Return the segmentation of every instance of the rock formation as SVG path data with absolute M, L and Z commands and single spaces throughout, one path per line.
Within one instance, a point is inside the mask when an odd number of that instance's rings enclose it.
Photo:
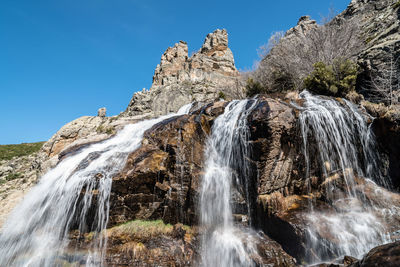
M 400 241 L 395 242 L 387 244 L 374 248 L 369 252 L 365 256 L 364 258 L 350 265 L 352 267 L 368 267 L 381 266 L 394 267 L 400 265 Z
M 182 41 L 167 49 L 155 71 L 151 88 L 135 94 L 125 112 L 118 116 L 107 117 L 105 108 L 99 109 L 98 116 L 84 116 L 65 125 L 45 144 L 39 153 L 32 156 L 0 163 L 0 178 L 14 171 L 23 172 L 27 181 L 23 185 L 20 180 L 3 186 L 0 195 L 5 201 L 0 202 L 4 208 L 0 216 L 0 225 L 4 216 L 36 181 L 37 176 L 87 146 L 110 138 L 126 124 L 176 111 L 184 104 L 198 102 L 189 114 L 172 117 L 153 126 L 145 132 L 140 148 L 131 152 L 123 169 L 112 178 L 109 217 L 107 235 L 109 242 L 105 259 L 109 266 L 192 266 L 199 261 L 200 245 L 199 241 L 204 230 L 198 227 L 199 216 L 198 212 L 200 187 L 205 159 L 204 147 L 215 119 L 223 112 L 228 102 L 218 98 L 242 97 L 240 76 L 235 66 L 232 53 L 228 46 L 228 36 L 226 30 L 217 30 L 207 36 L 200 50 L 189 58 L 187 44 Z M 335 212 L 341 207 L 330 200 L 327 184 L 336 183 L 335 194 L 344 194 L 346 173 L 353 170 L 330 170 L 330 161 L 323 164 L 311 157 L 308 163 L 312 170 L 308 178 L 299 119 L 304 103 L 295 92 L 282 97 L 258 96 L 257 105 L 248 116 L 249 133 L 248 143 L 252 154 L 246 159 L 253 170 L 247 179 L 249 195 L 235 182 L 231 198 L 235 223 L 244 229 L 252 228 L 259 231 L 252 240 L 259 256 L 251 255 L 258 266 L 295 266 L 303 263 L 306 254 L 312 254 L 316 252 L 307 246 L 307 230 L 310 223 L 306 216 L 312 205 L 313 211 Z M 392 205 L 394 215 L 389 217 L 379 214 L 378 218 L 385 222 L 390 235 L 394 236 L 398 233 L 400 198 L 398 193 L 400 184 L 400 171 L 398 163 L 400 159 L 400 116 L 398 110 L 367 102 L 356 94 L 354 102 L 359 103 L 358 108 L 366 110 L 361 116 L 373 115 L 369 122 L 376 136 L 383 163 L 379 167 L 383 174 L 392 178 L 392 188 L 385 189 L 357 174 L 351 189 L 377 207 L 376 212 Z M 392 1 L 354 0 L 338 18 L 355 19 L 362 22 L 361 28 L 369 36 L 375 36 L 368 43 L 368 48 L 358 55 L 360 63 L 367 70 L 379 69 L 387 59 L 390 48 L 398 54 L 399 42 L 399 4 Z M 361 261 L 347 256 L 339 263 L 345 266 L 373 266 L 374 262 L 396 266 L 399 260 L 399 241 L 372 249 Z M 295 42 L 297 38 L 307 38 L 308 32 L 317 27 L 317 23 L 306 16 L 301 18 L 296 26 L 288 31 L 284 38 Z M 71 231 L 71 248 L 87 249 L 92 241 L 93 233 L 79 233 L 76 228 Z M 146 232 L 147 228 L 131 229 L 128 225 L 141 220 L 162 222 L 157 229 Z M 321 231 L 317 237 L 333 244 L 338 240 L 327 232 Z M 93 212 L 88 212 L 88 224 L 95 219 Z M 311 150 L 317 154 L 316 144 L 310 144 Z M 100 179 L 102 173 L 93 174 L 93 179 Z M 323 174 L 322 167 L 329 170 L 329 175 Z M 344 99 L 337 99 L 338 103 L 345 103 Z
M 226 30 L 217 30 L 208 34 L 200 50 L 188 58 L 188 48 L 186 43 L 182 41 L 167 49 L 161 58 L 161 62 L 156 68 L 153 78 L 153 82 L 150 89 L 135 93 L 126 110 L 124 115 L 128 116 L 137 115 L 146 115 L 150 117 L 161 115 L 176 111 L 185 104 L 196 101 L 205 103 L 221 97 L 226 98 L 233 98 L 241 96 L 242 92 L 242 88 L 240 85 L 239 73 L 235 67 L 233 55 L 228 46 L 228 35 Z
M 98 115 L 97 116 L 101 117 L 105 117 L 106 115 L 106 108 L 102 107 L 104 108 L 100 108 L 98 111 Z
M 344 18 L 360 25 L 360 31 L 359 35 L 365 44 L 365 48 L 358 55 L 358 60 L 359 64 L 362 68 L 362 72 L 359 79 L 358 90 L 362 92 L 367 96 L 372 92 L 368 92 L 370 84 L 369 80 L 380 73 L 392 71 L 395 79 L 397 80 L 400 73 L 400 66 L 397 61 L 400 57 L 400 25 L 399 21 L 400 17 L 400 6 L 398 0 L 352 0 L 347 9 L 338 16 Z M 396 91 L 396 97 L 395 102 L 399 102 L 398 97 L 400 96 L 400 92 Z
M 39 177 L 40 163 L 38 160 L 38 152 L 31 155 L 20 157 L 15 157 L 10 160 L 0 160 L 0 201 L 1 205 L 0 214 L 0 227 L 2 226 L 7 216 L 22 199 L 26 192 L 28 192 L 31 187 L 35 185 Z

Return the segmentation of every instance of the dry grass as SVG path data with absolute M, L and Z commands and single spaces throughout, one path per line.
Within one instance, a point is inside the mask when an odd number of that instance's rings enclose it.
M 146 242 L 151 239 L 163 236 L 170 236 L 173 234 L 174 226 L 170 224 L 166 224 L 161 220 L 153 220 L 149 221 L 143 220 L 134 220 L 111 228 L 107 230 L 107 234 L 108 238 L 113 239 L 117 239 L 123 243 L 135 240 L 136 241 Z M 188 233 L 191 233 L 191 227 L 185 225 L 181 227 Z
M 115 236 L 130 235 L 148 237 L 152 237 L 160 235 L 166 235 L 171 234 L 173 230 L 173 226 L 170 224 L 166 224 L 161 220 L 146 221 L 144 220 L 134 220 L 112 228 L 107 231 L 108 235 Z

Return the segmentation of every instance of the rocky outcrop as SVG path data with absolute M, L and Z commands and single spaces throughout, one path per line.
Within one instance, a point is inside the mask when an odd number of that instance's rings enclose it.
M 214 119 L 223 112 L 227 102 L 216 102 L 193 112 L 189 115 L 175 117 L 156 125 L 145 133 L 142 147 L 131 154 L 123 171 L 113 179 L 110 215 L 110 226 L 138 219 L 154 220 L 159 218 L 168 223 L 183 223 L 196 226 L 198 220 L 196 210 L 198 206 L 199 187 L 202 174 L 204 145 Z M 297 126 L 298 111 L 289 102 L 268 98 L 261 98 L 258 105 L 250 115 L 248 121 L 251 132 L 250 141 L 253 153 L 250 164 L 257 169 L 249 179 L 255 192 L 251 192 L 251 207 L 255 212 L 251 220 L 256 227 L 268 234 L 260 245 L 264 262 L 271 261 L 271 255 L 285 255 L 289 267 L 295 261 L 285 253 L 298 256 L 304 253 L 304 230 L 305 220 L 301 218 L 296 220 L 293 212 L 288 215 L 287 211 L 300 211 L 306 208 L 307 198 L 301 195 L 306 194 L 306 185 L 303 171 L 300 141 Z M 241 219 L 248 213 L 247 208 L 242 202 L 245 197 L 239 188 L 232 193 L 234 211 Z M 278 206 L 273 209 L 269 200 L 276 194 L 281 194 L 283 199 L 290 196 L 291 200 L 287 200 L 287 207 Z M 283 224 L 287 224 L 289 228 L 285 229 Z M 282 251 L 281 244 L 286 251 Z
M 56 165 L 60 159 L 64 157 L 69 153 L 76 151 L 81 148 L 94 143 L 102 141 L 110 137 L 123 128 L 127 124 L 134 123 L 147 117 L 143 116 L 139 116 L 125 117 L 121 116 L 105 117 L 105 109 L 100 109 L 97 116 L 83 116 L 65 125 L 44 144 L 39 154 L 41 164 L 42 174 Z
M 38 161 L 37 152 L 28 156 L 16 157 L 10 160 L 4 160 L 0 161 L 0 203 L 1 207 L 0 212 L 0 229 L 9 214 L 22 199 L 25 194 L 32 186 L 36 184 L 38 178 L 39 178 L 38 174 L 40 170 L 40 162 Z
M 373 248 L 363 259 L 351 265 L 351 267 L 373 267 L 384 266 L 391 267 L 400 266 L 400 241 L 395 242 L 387 244 Z
M 239 74 L 235 66 L 233 55 L 228 46 L 228 35 L 226 30 L 217 30 L 208 34 L 201 49 L 190 57 L 188 57 L 188 48 L 186 43 L 182 41 L 167 49 L 161 58 L 161 62 L 156 68 L 153 78 L 153 82 L 150 89 L 135 93 L 129 105 L 124 114 L 128 116 L 146 114 L 149 116 L 156 116 L 165 114 L 176 111 L 185 104 L 196 101 L 201 102 L 209 102 L 221 97 L 226 98 L 238 97 L 242 94 L 242 89 L 240 85 Z
M 187 115 L 175 117 L 156 125 L 146 132 L 144 138 L 142 146 L 130 155 L 123 171 L 113 179 L 111 201 L 110 224 L 120 223 L 135 219 L 162 219 L 168 223 L 175 223 L 179 222 L 192 225 L 196 220 L 197 215 L 195 206 L 203 162 L 203 147 L 206 138 L 210 131 L 210 118 L 206 115 Z
M 308 16 L 301 16 L 296 26 L 290 29 L 285 33 L 285 37 L 284 38 L 288 40 L 296 38 L 299 38 L 300 41 L 302 37 L 303 37 L 307 36 L 310 31 L 317 28 L 319 26 L 318 25 L 315 20 L 313 20 Z
M 353 21 L 361 26 L 359 35 L 365 44 L 365 49 L 358 54 L 358 62 L 361 67 L 361 73 L 359 77 L 358 90 L 368 97 L 372 97 L 374 93 L 370 91 L 371 84 L 370 81 L 371 77 L 386 75 L 384 73 L 391 71 L 397 77 L 400 73 L 400 67 L 395 61 L 400 58 L 400 25 L 399 21 L 400 15 L 400 6 L 398 0 L 352 0 L 347 9 L 338 16 Z M 394 99 L 397 103 L 400 93 L 396 90 Z
M 102 117 L 106 117 L 106 108 L 102 107 L 104 108 L 100 108 L 98 111 L 98 115 L 96 116 Z
M 372 125 L 384 162 L 383 167 L 383 172 L 388 178 L 390 176 L 392 189 L 400 193 L 400 165 L 398 164 L 400 160 L 400 109 L 395 106 L 389 108 L 381 104 L 375 104 L 365 101 L 361 102 L 369 113 L 373 115 L 375 118 Z

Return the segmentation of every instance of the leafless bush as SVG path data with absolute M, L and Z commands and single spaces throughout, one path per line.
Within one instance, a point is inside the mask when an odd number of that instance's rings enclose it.
M 379 69 L 371 72 L 370 77 L 370 81 L 364 89 L 368 96 L 368 99 L 374 102 L 381 102 L 386 104 L 390 106 L 394 104 L 398 104 L 400 96 L 400 58 L 395 56 L 394 46 L 389 48 L 389 59 L 379 66 Z
M 293 87 L 290 89 L 299 89 L 303 88 L 303 81 L 305 77 L 313 71 L 313 65 L 318 62 L 322 62 L 330 66 L 336 58 L 349 59 L 354 58 L 363 47 L 363 43 L 359 37 L 360 33 L 359 24 L 355 19 L 347 20 L 336 17 L 330 22 L 323 25 L 318 25 L 307 17 L 300 18 L 299 25 L 290 30 L 284 35 L 280 32 L 273 34 L 270 39 L 267 45 L 261 48 L 261 53 L 265 54 L 258 67 L 252 74 L 253 79 L 263 85 L 266 91 L 274 91 L 287 89 L 287 87 Z

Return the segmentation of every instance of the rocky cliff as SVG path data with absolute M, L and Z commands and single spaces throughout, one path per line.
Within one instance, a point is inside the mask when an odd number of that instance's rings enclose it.
M 207 36 L 201 49 L 189 58 L 187 44 L 182 41 L 167 49 L 155 71 L 151 88 L 135 94 L 126 110 L 120 116 L 106 117 L 103 109 L 94 117 L 82 117 L 62 127 L 43 147 L 39 153 L 29 157 L 1 163 L 0 176 L 8 175 L 10 168 L 26 173 L 26 182 L 2 185 L 8 193 L 1 192 L 4 215 L 23 197 L 22 192 L 34 185 L 37 176 L 85 147 L 108 139 L 127 124 L 176 111 L 184 104 L 197 102 L 186 115 L 175 116 L 156 124 L 144 133 L 141 146 L 130 154 L 123 169 L 112 177 L 107 237 L 109 241 L 105 257 L 108 266 L 193 266 L 199 261 L 201 235 L 205 232 L 199 226 L 199 199 L 205 159 L 204 150 L 215 119 L 223 113 L 231 98 L 242 97 L 241 77 L 235 66 L 232 53 L 228 46 L 228 36 L 226 30 L 217 30 Z M 309 149 L 314 153 L 306 158 L 301 126 L 299 120 L 306 102 L 295 92 L 277 97 L 259 95 L 256 105 L 247 118 L 249 133 L 247 144 L 252 150 L 246 161 L 252 170 L 246 181 L 247 193 L 237 180 L 231 194 L 235 224 L 241 229 L 255 229 L 251 240 L 257 253 L 250 255 L 256 266 L 298 266 L 311 258 L 320 261 L 315 248 L 309 246 L 310 211 L 327 213 L 344 212 L 349 205 L 360 205 L 354 200 L 332 201 L 331 195 L 346 195 L 346 175 L 354 171 L 355 181 L 350 190 L 363 197 L 376 217 L 388 230 L 384 233 L 396 241 L 400 222 L 399 210 L 400 204 L 399 190 L 400 180 L 399 160 L 400 118 L 398 110 L 370 103 L 359 98 L 354 101 L 376 136 L 382 160 L 379 167 L 384 175 L 391 178 L 391 187 L 384 188 L 351 169 L 331 169 L 329 162 L 320 163 L 315 157 L 318 153 L 317 142 L 313 139 Z M 388 60 L 388 53 L 398 53 L 398 3 L 393 1 L 353 0 L 349 6 L 339 17 L 361 21 L 361 27 L 366 36 L 375 36 L 365 40 L 368 47 L 357 56 L 366 73 L 379 68 Z M 338 259 L 330 266 L 372 266 L 376 263 L 398 265 L 399 242 L 375 248 L 362 259 L 347 257 Z M 318 26 L 308 17 L 302 17 L 297 26 L 288 31 L 285 38 L 306 38 L 308 32 Z M 75 228 L 70 232 L 71 248 L 84 250 L 90 247 L 94 235 L 90 232 L 79 233 Z M 340 241 L 326 229 L 327 222 L 322 220 L 316 236 L 327 244 L 337 245 Z M 344 99 L 336 99 L 340 108 L 351 109 Z M 87 225 L 95 219 L 93 213 L 89 211 Z M 331 248 L 329 256 L 334 259 L 336 251 Z M 100 173 L 92 175 L 98 181 L 102 178 Z M 11 187 L 18 187 L 15 197 Z M 82 165 L 91 162 L 89 156 Z M 332 183 L 337 187 L 330 191 Z M 233 168 L 234 173 L 241 171 Z
M 166 114 L 170 112 L 175 112 L 183 105 L 194 101 L 205 103 L 220 98 L 237 98 L 243 96 L 243 89 L 240 83 L 239 74 L 235 66 L 233 54 L 228 46 L 228 35 L 227 31 L 218 29 L 212 33 L 208 34 L 200 50 L 189 57 L 187 43 L 182 41 L 167 49 L 161 58 L 161 62 L 157 66 L 153 78 L 153 82 L 150 89 L 135 93 L 124 114 L 125 116 L 139 115 L 156 116 Z
M 394 0 L 352 0 L 347 9 L 338 16 L 351 21 L 360 25 L 360 30 L 359 34 L 366 47 L 358 54 L 358 61 L 361 68 L 361 73 L 358 85 L 358 90 L 362 92 L 367 96 L 369 95 L 368 89 L 370 79 L 377 75 L 382 76 L 388 75 L 384 73 L 392 72 L 394 82 L 398 83 L 398 77 L 400 73 L 400 67 L 398 59 L 400 58 L 400 26 L 399 22 L 400 16 L 400 6 L 398 1 Z M 398 97 L 400 96 L 398 91 L 396 91 L 395 103 L 399 102 Z

